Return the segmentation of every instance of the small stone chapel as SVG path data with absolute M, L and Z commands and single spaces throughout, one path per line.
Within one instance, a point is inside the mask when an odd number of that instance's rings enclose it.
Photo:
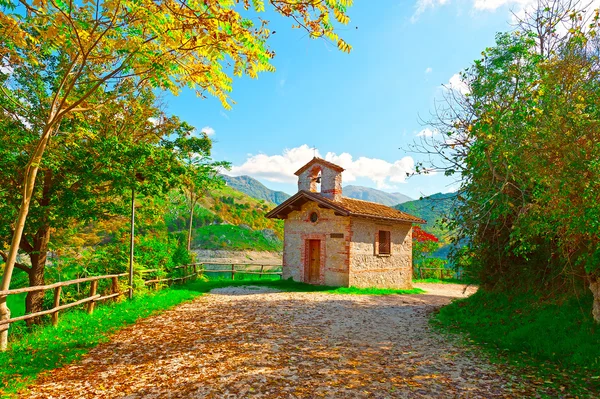
M 315 157 L 295 173 L 298 177 L 298 192 L 266 215 L 270 218 L 284 219 L 283 278 L 318 285 L 368 287 L 404 289 L 412 287 L 412 227 L 414 223 L 426 223 L 421 219 L 382 204 L 343 197 L 342 176 L 343 168 L 325 160 Z

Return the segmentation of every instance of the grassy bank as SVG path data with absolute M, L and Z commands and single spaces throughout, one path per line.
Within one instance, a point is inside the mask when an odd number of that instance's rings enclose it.
M 74 310 L 61 314 L 58 327 L 42 326 L 27 334 L 22 335 L 10 345 L 9 350 L 0 354 L 0 396 L 14 394 L 32 382 L 39 373 L 62 366 L 78 359 L 99 343 L 107 341 L 110 335 L 120 329 L 135 322 L 139 319 L 152 315 L 198 296 L 200 292 L 193 283 L 179 288 L 168 289 L 138 297 L 133 300 L 112 304 L 100 305 L 91 316 L 81 310 Z
M 565 298 L 549 300 L 533 294 L 489 293 L 480 291 L 466 299 L 456 301 L 445 307 L 432 319 L 432 323 L 445 331 L 467 333 L 469 338 L 489 349 L 492 354 L 501 354 L 496 360 L 505 361 L 519 367 L 537 369 L 538 376 L 546 384 L 558 384 L 570 393 L 581 392 L 585 394 L 600 389 L 600 325 L 594 323 L 590 312 L 592 299 L 590 294 L 577 298 Z
M 420 294 L 426 291 L 416 288 L 405 290 L 370 288 L 344 287 L 337 287 L 313 285 L 297 282 L 290 280 L 281 280 L 277 277 L 272 279 L 254 280 L 243 280 L 239 281 L 228 279 L 214 279 L 207 282 L 197 284 L 197 289 L 201 289 L 203 292 L 207 292 L 214 288 L 218 288 L 232 286 L 241 286 L 248 285 L 269 287 L 289 292 L 321 292 L 335 294 L 372 295 Z
M 249 229 L 234 225 L 225 224 L 221 225 L 209 225 L 196 229 L 194 233 L 193 248 L 211 249 L 244 250 L 267 251 L 280 251 L 284 248 L 282 241 L 276 237 L 267 238 L 262 231 Z
M 445 279 L 431 278 L 421 279 L 413 278 L 413 283 L 427 283 L 448 284 L 469 284 L 463 280 L 452 278 Z

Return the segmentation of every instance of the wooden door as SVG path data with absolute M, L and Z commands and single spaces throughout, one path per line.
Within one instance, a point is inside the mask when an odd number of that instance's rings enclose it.
M 313 284 L 318 284 L 320 281 L 320 240 L 308 240 L 308 249 L 309 253 L 308 262 L 308 269 L 307 282 Z

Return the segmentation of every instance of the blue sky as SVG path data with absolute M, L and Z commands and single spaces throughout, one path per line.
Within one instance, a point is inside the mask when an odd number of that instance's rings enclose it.
M 189 90 L 167 99 L 168 110 L 200 129 L 205 128 L 214 140 L 213 159 L 230 161 L 234 166 L 230 174 L 247 174 L 258 179 L 268 187 L 290 193 L 296 192 L 294 171 L 311 159 L 316 146 L 319 155 L 340 164 L 348 170 L 343 174 L 344 184 L 356 184 L 405 194 L 412 197 L 450 191 L 457 185 L 455 181 L 440 174 L 404 179 L 405 174 L 420 157 L 407 151 L 408 146 L 425 127 L 420 120 L 429 118 L 436 99 L 442 99 L 444 85 L 457 73 L 472 63 L 486 47 L 493 45 L 496 32 L 511 30 L 511 10 L 519 10 L 527 0 L 423 0 L 414 1 L 356 0 L 349 12 L 352 21 L 338 33 L 354 47 L 351 54 L 342 53 L 333 45 L 320 40 L 310 40 L 304 31 L 291 28 L 291 21 L 269 13 L 265 15 L 275 33 L 269 45 L 277 53 L 273 63 L 277 69 L 275 73 L 264 73 L 257 79 L 235 78 L 231 95 L 236 102 L 231 111 L 226 111 L 214 97 L 202 100 Z

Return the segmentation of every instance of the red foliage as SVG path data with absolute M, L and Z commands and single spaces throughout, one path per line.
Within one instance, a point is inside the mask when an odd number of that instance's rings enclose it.
M 433 242 L 438 242 L 439 240 L 437 237 L 431 234 L 424 231 L 420 226 L 416 225 L 413 228 L 413 241 L 422 242 L 432 241 Z

